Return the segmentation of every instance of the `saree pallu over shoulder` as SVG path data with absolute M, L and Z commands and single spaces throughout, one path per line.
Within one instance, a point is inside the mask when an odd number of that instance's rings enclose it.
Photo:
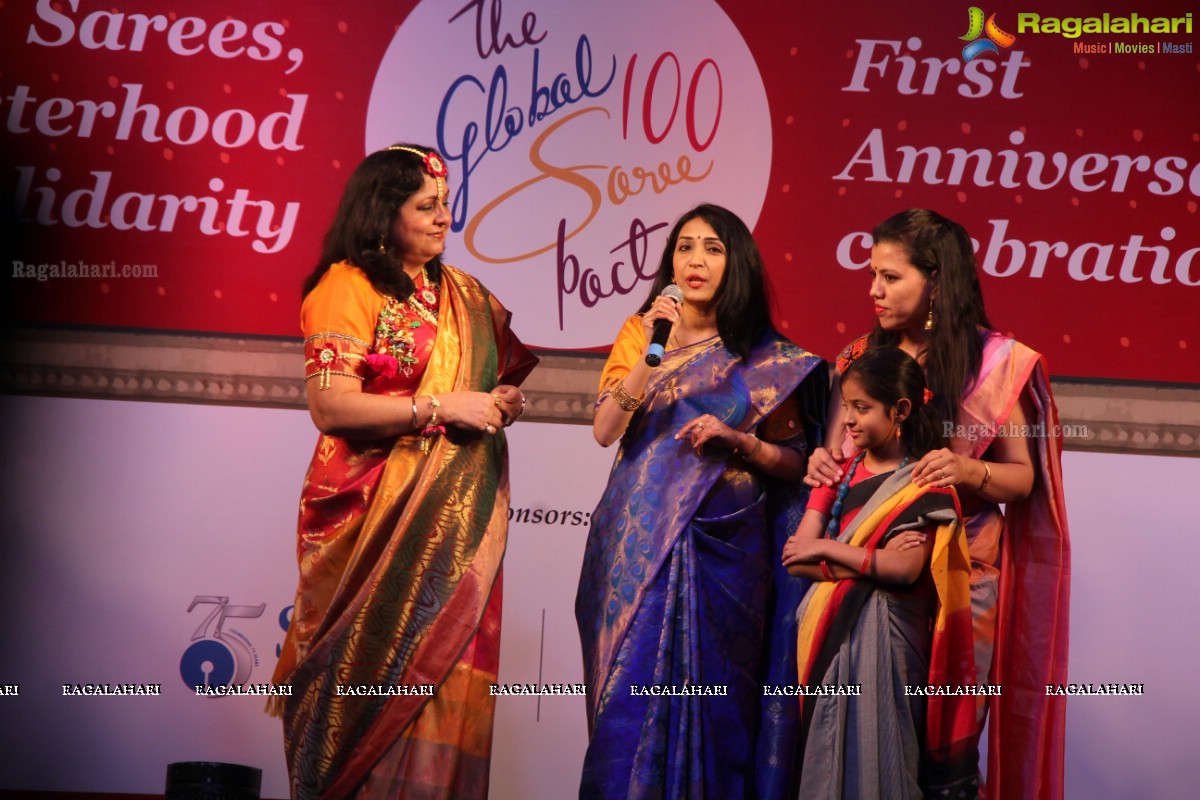
M 966 519 L 971 554 L 977 568 L 972 580 L 978 597 L 974 608 L 978 669 L 990 684 L 1002 686 L 1002 695 L 988 697 L 988 794 L 989 798 L 1057 800 L 1063 796 L 1063 781 L 1066 699 L 1046 696 L 1044 686 L 1067 681 L 1069 609 L 1070 547 L 1061 471 L 1062 435 L 1044 358 L 1034 350 L 996 331 L 980 330 L 984 350 L 979 375 L 964 394 L 952 449 L 961 455 L 980 460 L 998 436 L 1026 436 L 1034 442 L 1036 457 L 1032 494 L 1024 501 L 1006 504 L 1003 515 L 997 505 L 985 502 Z M 1024 430 L 1014 428 L 1009 421 L 1024 392 L 1035 412 Z M 866 349 L 867 337 L 862 337 L 843 350 L 838 363 L 840 372 Z
M 823 361 L 775 334 L 754 350 L 748 362 L 743 363 L 716 338 L 706 345 L 670 351 L 648 381 L 642 405 L 631 420 L 614 463 L 606 491 L 593 516 L 593 535 L 589 537 L 576 607 L 584 648 L 585 672 L 598 679 L 606 675 L 647 583 L 655 576 L 674 543 L 726 466 L 725 456 L 696 457 L 688 443 L 673 436 L 687 421 L 708 412 L 737 430 L 751 430 L 773 410 Z M 601 699 L 595 691 L 589 695 L 589 723 Z
M 1002 685 L 1002 696 L 989 698 L 988 797 L 1009 800 L 1028 798 L 1055 800 L 1063 797 L 1066 698 L 1045 696 L 1045 685 L 1067 681 L 1070 562 L 1070 548 L 1061 471 L 1062 436 L 1043 356 L 1016 341 L 993 332 L 987 332 L 980 375 L 963 402 L 964 412 L 975 419 L 986 436 L 968 444 L 971 457 L 980 458 L 998 435 L 1027 435 L 1036 445 L 1035 481 L 1030 496 L 1024 501 L 1006 504 L 1000 546 L 1000 574 L 991 683 Z M 1007 422 L 1025 390 L 1036 414 L 1025 431 L 1013 431 Z
M 797 666 L 800 685 L 859 684 L 864 699 L 812 694 L 801 700 L 804 768 L 802 796 L 907 796 L 916 790 L 918 772 L 924 789 L 956 787 L 956 791 L 973 785 L 977 762 L 974 696 L 970 695 L 933 695 L 924 700 L 922 764 L 910 763 L 904 747 L 892 738 L 923 727 L 905 716 L 906 696 L 892 697 L 901 683 L 964 687 L 974 682 L 969 574 L 970 564 L 955 491 L 913 485 L 910 466 L 861 486 L 874 492 L 838 537 L 841 542 L 870 549 L 882 547 L 896 532 L 931 525 L 936 526 L 929 570 L 936 598 L 929 655 L 905 649 L 922 638 L 922 614 L 914 613 L 906 620 L 889 616 L 888 590 L 868 579 L 814 582 L 799 610 Z M 927 671 L 919 675 L 907 673 L 904 664 L 928 663 Z M 893 633 L 891 627 L 908 624 L 913 629 Z M 882 754 L 878 763 L 871 761 L 876 749 Z M 875 711 L 855 711 L 863 703 Z M 854 506 L 853 489 L 846 502 Z
M 506 543 L 508 496 L 505 435 L 472 435 L 454 429 L 437 439 L 429 455 L 421 454 L 419 436 L 399 436 L 393 444 L 370 505 L 353 541 L 346 544 L 347 562 L 311 639 L 299 642 L 289 634 L 275 679 L 293 685 L 282 710 L 293 797 L 330 799 L 350 796 L 423 710 L 430 697 L 421 694 L 385 696 L 340 693 L 339 686 L 442 686 L 473 640 L 491 600 Z M 430 361 L 417 393 L 424 395 L 466 390 L 489 391 L 503 379 L 518 382 L 537 363 L 507 330 L 507 313 L 473 277 L 443 265 L 439 325 Z M 309 577 L 301 573 L 301 592 Z
M 576 603 L 588 693 L 589 749 L 585 758 L 582 798 L 754 797 L 754 741 L 760 685 L 764 617 L 774 561 L 767 511 L 773 500 L 769 482 L 761 486 L 739 459 L 720 452 L 695 453 L 688 442 L 673 438 L 683 424 L 707 412 L 739 431 L 755 430 L 812 374 L 824 362 L 774 334 L 760 343 L 744 363 L 716 340 L 669 352 L 650 378 L 642 404 L 629 423 L 603 496 L 593 515 Z M 724 697 L 632 696 L 640 683 L 662 688 L 709 688 L 712 681 L 728 690 Z M 732 484 L 751 491 L 726 492 Z

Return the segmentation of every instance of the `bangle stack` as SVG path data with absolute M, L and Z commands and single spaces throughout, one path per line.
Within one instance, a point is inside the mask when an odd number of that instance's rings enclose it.
M 619 407 L 623 410 L 629 412 L 635 411 L 642 403 L 642 398 L 635 398 L 626 391 L 623 381 L 617 383 L 613 393 L 613 398 Z
M 826 559 L 821 559 L 820 564 L 820 569 L 822 574 L 827 581 L 831 581 L 835 580 L 833 575 L 828 566 Z
M 868 576 L 868 572 L 874 552 L 874 548 L 867 548 L 866 556 L 859 571 L 861 575 Z

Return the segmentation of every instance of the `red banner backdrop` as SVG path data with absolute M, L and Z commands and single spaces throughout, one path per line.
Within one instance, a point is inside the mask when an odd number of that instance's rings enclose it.
M 1035 6 L 1044 18 L 1077 19 L 1095 16 L 1095 3 L 1058 1 L 982 7 L 1016 41 L 964 64 L 961 54 L 969 28 L 967 4 L 856 4 L 853 15 L 831 5 L 791 24 L 756 24 L 752 38 L 772 104 L 777 161 L 757 235 L 774 268 L 789 334 L 823 348 L 865 330 L 873 323 L 864 272 L 845 268 L 866 260 L 863 240 L 853 236 L 904 207 L 930 207 L 964 224 L 977 242 L 985 297 L 991 322 L 1047 355 L 1053 374 L 1111 379 L 1200 382 L 1200 220 L 1196 213 L 1200 184 L 1200 66 L 1192 30 L 1175 34 L 1082 34 L 1077 38 L 1018 29 L 1018 13 Z M 1190 20 L 1188 2 L 1155 3 L 1155 16 Z M 1169 41 L 1187 52 L 1116 53 L 1143 42 L 1158 48 Z M 1107 7 L 1113 17 L 1134 14 L 1131 3 Z M 1076 53 L 1076 44 L 1107 46 L 1106 53 Z
M 996 7 L 949 3 L 917 9 L 874 0 L 849 8 L 777 2 L 628 3 L 638 13 L 555 13 L 551 3 L 490 0 L 369 3 L 208 2 L 184 9 L 173 2 L 6 1 L 0 4 L 0 103 L 3 191 L 12 201 L 5 232 L 5 276 L 14 318 L 24 322 L 290 336 L 297 334 L 299 291 L 348 174 L 379 137 L 434 143 L 473 129 L 452 119 L 477 81 L 482 148 L 456 165 L 460 238 L 502 188 L 521 186 L 552 125 L 593 108 L 602 124 L 564 128 L 550 157 L 587 168 L 598 199 L 589 209 L 534 195 L 504 226 L 537 228 L 531 239 L 559 244 L 525 263 L 474 262 L 471 244 L 452 242 L 452 262 L 476 272 L 518 313 L 517 330 L 539 348 L 601 348 L 645 290 L 635 245 L 622 252 L 566 235 L 627 200 L 627 216 L 600 240 L 640 244 L 652 262 L 668 221 L 698 199 L 724 202 L 753 222 L 777 290 L 779 325 L 797 342 L 828 357 L 873 323 L 864 266 L 873 225 L 903 207 L 928 206 L 962 222 L 977 241 L 987 307 L 994 324 L 1047 354 L 1056 375 L 1163 382 L 1200 383 L 1200 225 L 1196 224 L 1200 184 L 1200 67 L 1188 2 L 1159 2 L 1152 14 L 1118 6 L 1099 16 L 1074 0 Z M 655 157 L 639 172 L 600 155 L 604 137 Z M 412 97 L 412 131 L 402 107 L 378 133 L 368 123 L 383 102 L 401 103 Z M 430 54 L 407 66 L 391 45 L 417 33 Z M 473 175 L 470 204 L 461 190 L 465 170 Z M 506 68 L 508 99 L 495 91 Z

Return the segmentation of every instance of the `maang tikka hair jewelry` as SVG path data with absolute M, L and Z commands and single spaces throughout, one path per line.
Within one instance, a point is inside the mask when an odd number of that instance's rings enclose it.
M 421 157 L 425 172 L 435 179 L 437 188 L 438 198 L 444 202 L 447 198 L 446 188 L 443 181 L 448 175 L 448 170 L 445 163 L 437 152 L 432 150 L 424 152 L 416 148 L 402 145 L 393 145 L 384 149 L 388 151 L 402 151 L 414 154 Z

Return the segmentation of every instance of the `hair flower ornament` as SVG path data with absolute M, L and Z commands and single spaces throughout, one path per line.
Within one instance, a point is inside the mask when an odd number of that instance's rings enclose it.
M 436 151 L 430 151 L 423 156 L 424 167 L 429 174 L 436 178 L 446 178 L 448 175 L 448 170 L 445 163 Z

